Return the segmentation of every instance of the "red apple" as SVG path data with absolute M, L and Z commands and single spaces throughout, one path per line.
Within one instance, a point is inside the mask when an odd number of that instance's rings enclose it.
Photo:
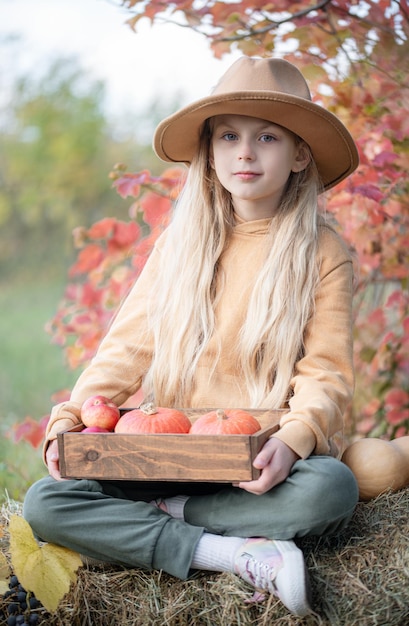
M 84 433 L 109 433 L 113 431 L 106 428 L 103 428 L 99 426 L 91 426 L 85 428 L 81 431 L 79 432 Z
M 97 426 L 112 432 L 121 415 L 119 409 L 114 402 L 108 398 L 101 395 L 96 395 L 87 399 L 83 404 L 81 410 L 81 417 L 83 424 L 87 427 L 92 427 Z

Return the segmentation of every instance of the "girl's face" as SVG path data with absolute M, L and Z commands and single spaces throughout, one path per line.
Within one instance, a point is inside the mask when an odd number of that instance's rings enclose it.
M 304 170 L 310 159 L 309 152 L 303 142 L 297 144 L 294 134 L 280 126 L 261 119 L 238 115 L 220 115 L 214 117 L 210 156 L 210 161 L 221 184 L 230 192 L 235 211 L 242 219 L 249 221 L 273 216 L 278 207 L 290 173 Z

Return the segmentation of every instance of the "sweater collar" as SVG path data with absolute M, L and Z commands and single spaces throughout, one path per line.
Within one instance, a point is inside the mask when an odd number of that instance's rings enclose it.
M 235 223 L 233 231 L 234 233 L 253 234 L 265 234 L 268 232 L 272 219 L 273 218 L 264 218 L 256 220 L 249 221 L 245 221 L 234 212 L 234 217 Z

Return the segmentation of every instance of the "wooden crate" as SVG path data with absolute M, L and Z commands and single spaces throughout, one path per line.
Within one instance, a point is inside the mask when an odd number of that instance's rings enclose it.
M 147 435 L 107 433 L 93 433 L 81 434 L 82 426 L 58 434 L 61 475 L 66 478 L 85 478 L 101 480 L 178 481 L 232 482 L 253 480 L 259 477 L 260 471 L 255 469 L 252 465 L 253 460 L 265 442 L 278 428 L 278 423 L 285 410 L 256 410 L 246 409 L 259 420 L 262 429 L 253 435 L 202 435 L 180 434 L 151 434 Z M 183 409 L 192 422 L 210 409 L 194 410 Z

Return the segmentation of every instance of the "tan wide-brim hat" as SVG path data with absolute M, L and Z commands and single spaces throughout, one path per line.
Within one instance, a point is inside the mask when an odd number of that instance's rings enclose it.
M 158 156 L 164 161 L 190 164 L 197 150 L 202 126 L 205 120 L 213 116 L 223 114 L 237 114 L 263 119 L 285 127 L 301 137 L 310 147 L 325 189 L 331 188 L 352 173 L 357 167 L 359 160 L 356 146 L 350 134 L 342 122 L 332 113 L 312 101 L 308 86 L 301 72 L 292 64 L 282 59 L 240 57 L 224 74 L 210 96 L 198 100 L 166 118 L 158 125 L 154 135 L 153 146 Z

